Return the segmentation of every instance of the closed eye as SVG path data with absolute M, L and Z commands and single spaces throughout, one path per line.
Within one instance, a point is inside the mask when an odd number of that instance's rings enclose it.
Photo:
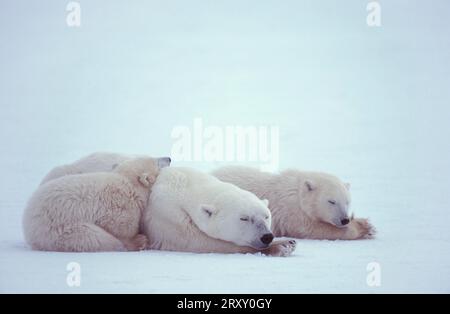
M 328 200 L 328 201 L 330 204 L 335 205 L 336 203 L 336 202 L 332 200 Z
M 241 217 L 240 220 L 243 221 L 249 221 L 249 218 L 247 217 Z

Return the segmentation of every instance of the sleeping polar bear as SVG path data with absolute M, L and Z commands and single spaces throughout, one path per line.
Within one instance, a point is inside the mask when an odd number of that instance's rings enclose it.
M 168 168 L 161 171 L 155 184 L 152 188 L 151 198 L 148 205 L 144 210 L 143 218 L 141 222 L 141 231 L 149 237 L 148 248 L 180 251 L 201 252 L 236 253 L 250 253 L 261 252 L 266 255 L 279 256 L 288 256 L 295 250 L 296 243 L 292 240 L 280 240 L 272 241 L 273 235 L 266 230 L 270 230 L 270 212 L 265 202 L 260 200 L 255 196 L 230 184 L 221 182 L 212 176 L 192 170 L 181 168 Z M 92 154 L 73 163 L 57 167 L 50 171 L 40 184 L 45 185 L 62 177 L 69 177 L 75 174 L 85 174 L 101 171 L 110 171 L 125 161 L 130 160 L 130 156 L 120 154 L 99 152 Z M 269 220 L 264 220 L 268 214 Z M 169 169 L 174 171 L 164 171 Z
M 213 171 L 212 174 L 222 181 L 234 184 L 241 188 L 251 192 L 260 198 L 265 198 L 269 200 L 269 204 L 273 217 L 273 229 L 275 236 L 287 236 L 297 238 L 328 239 L 332 240 L 339 239 L 350 240 L 366 238 L 372 238 L 375 233 L 374 227 L 365 219 L 350 217 L 348 212 L 350 204 L 349 184 L 343 182 L 336 177 L 328 174 L 317 172 L 309 172 L 294 170 L 287 170 L 277 174 L 262 172 L 254 168 L 242 166 L 226 166 Z
M 154 249 L 210 253 L 253 253 L 259 251 L 266 255 L 279 256 L 288 256 L 295 250 L 295 240 L 279 240 L 272 243 L 274 237 L 271 231 L 271 214 L 266 200 L 262 201 L 253 194 L 228 183 L 222 182 L 212 176 L 192 169 L 171 167 L 162 170 L 153 187 L 148 206 L 143 216 L 143 231 L 149 238 L 149 247 Z
M 134 158 L 140 157 L 144 157 L 146 156 L 129 155 L 113 153 L 107 153 L 100 152 L 91 154 L 72 163 L 55 167 L 47 174 L 41 182 L 41 185 L 47 182 L 60 177 L 68 175 L 77 174 L 89 173 L 96 172 L 110 172 L 119 164 L 127 160 Z M 170 157 L 163 157 L 158 160 L 163 163 L 170 163 Z
M 23 228 L 26 241 L 32 248 L 38 250 L 84 252 L 98 251 L 135 250 L 144 249 L 147 243 L 146 237 L 138 234 L 142 211 L 146 208 L 151 188 L 161 168 L 167 165 L 167 161 L 163 159 L 158 160 L 151 158 L 137 158 L 125 161 L 119 165 L 111 172 L 103 172 L 69 175 L 60 177 L 40 185 L 29 201 L 23 217 Z

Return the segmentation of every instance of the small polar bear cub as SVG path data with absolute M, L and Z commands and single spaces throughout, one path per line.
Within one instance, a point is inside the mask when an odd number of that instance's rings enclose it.
M 41 182 L 41 185 L 51 180 L 67 175 L 88 173 L 97 172 L 111 172 L 118 164 L 131 159 L 141 157 L 149 157 L 147 156 L 127 155 L 114 153 L 102 152 L 95 152 L 72 163 L 55 167 L 47 174 Z M 171 162 L 169 157 L 163 157 L 158 160 L 163 163 Z
M 138 234 L 142 212 L 146 208 L 151 188 L 161 168 L 166 166 L 170 163 L 170 159 L 134 158 L 123 162 L 110 172 L 102 172 L 66 175 L 41 184 L 29 201 L 23 217 L 23 228 L 26 241 L 34 250 L 81 252 L 139 250 L 145 248 L 147 241 L 145 236 Z
M 348 214 L 351 202 L 350 189 L 350 184 L 342 182 L 339 178 L 326 173 L 302 171 L 293 169 L 286 170 L 280 173 L 263 172 L 254 168 L 242 166 L 226 166 L 211 172 L 214 176 L 225 182 L 231 183 L 258 196 L 269 200 L 269 206 L 273 216 L 273 231 L 276 236 L 286 236 L 298 238 L 327 239 L 333 240 L 337 239 L 350 240 L 366 238 L 372 238 L 375 233 L 375 229 L 366 218 L 354 218 Z
M 223 182 L 208 174 L 186 168 L 171 167 L 162 170 L 154 184 L 147 209 L 144 214 L 143 219 L 144 233 L 148 236 L 150 243 L 149 247 L 155 249 L 206 253 L 253 253 L 259 251 L 266 255 L 286 256 L 292 253 L 295 248 L 295 241 L 286 240 L 272 243 L 274 237 L 271 231 L 271 214 L 267 206 L 267 200 L 260 200 L 253 194 L 228 183 Z

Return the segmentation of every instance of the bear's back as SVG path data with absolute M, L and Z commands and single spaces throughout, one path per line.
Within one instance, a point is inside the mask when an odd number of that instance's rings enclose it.
M 39 220 L 43 223 L 57 225 L 61 223 L 65 223 L 82 218 L 86 221 L 95 221 L 101 213 L 97 213 L 99 208 L 112 207 L 122 207 L 127 205 L 133 197 L 133 190 L 131 185 L 128 180 L 117 174 L 113 173 L 100 173 L 78 174 L 61 177 L 50 181 L 40 186 L 30 199 L 26 208 L 24 218 L 24 224 L 31 220 Z

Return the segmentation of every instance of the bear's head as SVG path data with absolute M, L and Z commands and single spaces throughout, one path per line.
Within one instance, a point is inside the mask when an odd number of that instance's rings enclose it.
M 137 157 L 125 161 L 117 165 L 113 166 L 113 171 L 122 175 L 129 179 L 132 184 L 136 186 L 143 186 L 144 188 L 148 188 L 152 186 L 156 179 L 159 173 L 162 168 L 170 166 L 171 159 L 168 157 L 157 158 L 145 157 Z
M 351 199 L 349 190 L 351 184 L 345 183 L 332 175 L 316 172 L 307 172 L 299 176 L 300 194 L 299 201 L 300 207 L 310 218 L 331 224 L 337 227 L 345 227 L 350 221 L 349 210 Z
M 201 230 L 210 236 L 214 238 L 230 242 L 240 246 L 248 246 L 257 249 L 267 248 L 272 241 L 274 237 L 271 231 L 271 214 L 269 209 L 267 200 L 261 200 L 251 193 L 240 189 L 240 193 L 226 192 L 218 194 L 210 204 L 200 204 L 200 222 L 198 225 Z

